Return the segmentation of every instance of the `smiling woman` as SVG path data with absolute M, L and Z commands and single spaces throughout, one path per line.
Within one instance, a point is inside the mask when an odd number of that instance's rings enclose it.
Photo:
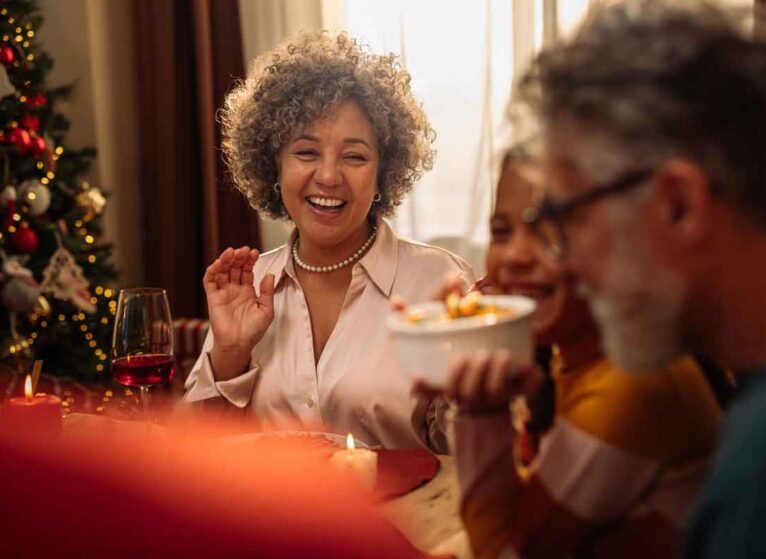
M 238 188 L 255 208 L 274 218 L 290 219 L 296 226 L 288 244 L 262 256 L 248 247 L 226 250 L 208 269 L 204 278 L 212 330 L 187 383 L 186 402 L 221 398 L 256 418 L 260 425 L 282 428 L 326 429 L 351 433 L 364 442 L 395 447 L 411 447 L 423 444 L 446 451 L 443 424 L 444 401 L 413 402 L 408 381 L 398 371 L 385 323 L 393 292 L 414 303 L 427 300 L 447 274 L 456 275 L 465 287 L 473 282 L 473 272 L 465 262 L 446 251 L 398 238 L 385 221 L 423 172 L 432 167 L 434 131 L 410 90 L 410 78 L 393 55 L 371 55 L 346 35 L 306 34 L 257 59 L 245 81 L 229 96 L 221 113 L 224 129 L 223 148 Z

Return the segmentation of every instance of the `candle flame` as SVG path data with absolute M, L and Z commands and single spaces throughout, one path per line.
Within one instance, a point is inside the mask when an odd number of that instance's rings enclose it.
M 24 393 L 27 400 L 31 400 L 33 396 L 32 381 L 31 375 L 26 375 L 26 377 L 24 387 Z
M 355 450 L 354 438 L 353 437 L 351 433 L 348 433 L 346 442 L 348 451 L 349 450 Z

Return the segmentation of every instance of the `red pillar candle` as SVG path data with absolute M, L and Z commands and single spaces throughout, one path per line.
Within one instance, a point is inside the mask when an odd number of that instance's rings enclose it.
M 0 429 L 3 433 L 14 436 L 20 436 L 30 439 L 55 435 L 60 435 L 62 431 L 62 421 L 61 400 L 54 396 L 42 393 L 32 394 L 31 376 L 27 375 L 25 383 L 25 396 L 11 398 L 0 407 Z

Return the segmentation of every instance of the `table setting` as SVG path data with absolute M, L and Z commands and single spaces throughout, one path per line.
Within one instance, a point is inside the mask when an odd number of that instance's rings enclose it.
M 270 440 L 281 439 L 287 444 L 306 447 L 317 454 L 317 460 L 327 461 L 341 475 L 349 478 L 350 491 L 371 492 L 378 514 L 405 536 L 412 546 L 428 556 L 464 558 L 470 557 L 468 542 L 458 514 L 458 494 L 453 459 L 448 456 L 437 456 L 424 449 L 394 449 L 370 448 L 362 441 L 332 433 L 291 431 L 271 433 L 242 433 L 221 436 L 220 440 L 229 446 L 247 446 L 266 438 Z M 0 431 L 28 438 L 55 439 L 63 442 L 102 437 L 108 440 L 116 436 L 135 443 L 162 441 L 175 436 L 176 427 L 171 420 L 165 421 L 159 409 L 152 415 L 147 415 L 141 402 L 127 398 L 135 409 L 131 419 L 125 419 L 125 414 L 62 412 L 62 400 L 56 396 L 33 392 L 30 374 L 25 383 L 27 387 L 26 395 L 10 398 L 0 406 Z
M 220 439 L 225 445 L 243 447 L 267 438 L 307 448 L 349 480 L 349 491 L 370 492 L 376 512 L 408 540 L 413 548 L 431 557 L 470 558 L 468 542 L 459 518 L 457 486 L 453 459 L 448 456 L 437 456 L 425 449 L 395 449 L 371 448 L 363 441 L 333 433 L 297 431 L 268 433 L 258 432 L 242 432 L 241 424 L 226 427 Z M 32 374 L 26 376 L 25 380 L 12 383 L 14 393 L 23 390 L 21 394 L 6 399 L 0 406 L 0 429 L 2 433 L 33 440 L 55 439 L 65 445 L 93 438 L 107 440 L 118 438 L 133 444 L 156 443 L 175 437 L 178 426 L 169 410 L 167 398 L 148 402 L 134 388 L 114 386 L 93 390 L 86 397 L 87 387 L 79 393 L 71 387 L 62 389 L 61 383 L 52 383 L 46 375 L 40 376 L 41 362 L 37 362 L 35 383 Z M 41 392 L 40 388 L 57 389 L 61 397 Z M 88 407 L 83 406 L 87 400 L 92 400 Z M 84 413 L 78 409 L 88 409 L 91 413 Z M 231 428 L 240 431 L 232 435 Z
M 454 459 L 447 455 L 437 455 L 424 448 L 398 449 L 373 447 L 349 434 L 299 430 L 270 432 L 254 429 L 253 425 L 223 421 L 212 432 L 203 413 L 188 421 L 190 416 L 173 411 L 176 397 L 168 388 L 175 372 L 172 319 L 164 289 L 122 289 L 117 307 L 112 350 L 113 385 L 93 389 L 42 375 L 43 363 L 37 360 L 22 382 L 17 374 L 5 389 L 6 399 L 0 406 L 0 433 L 29 440 L 50 439 L 73 444 L 91 438 L 119 438 L 131 445 L 161 444 L 186 438 L 202 426 L 208 433 L 203 452 L 223 452 L 287 446 L 301 448 L 319 468 L 328 465 L 343 479 L 348 492 L 366 495 L 377 514 L 397 530 L 416 551 L 430 557 L 471 558 L 470 544 L 459 514 L 459 492 Z M 428 380 L 434 387 L 443 382 L 448 357 L 472 340 L 455 336 L 455 328 L 438 305 L 430 303 L 389 318 L 400 362 L 413 364 L 419 358 L 435 363 Z M 508 328 L 529 328 L 525 323 L 530 310 L 527 300 L 513 301 L 523 321 L 480 312 L 506 301 L 489 299 L 483 303 L 474 297 L 468 310 L 465 301 L 456 302 L 456 318 L 469 317 L 456 325 L 464 335 L 468 319 L 476 321 L 476 328 L 497 332 L 494 343 L 503 344 L 507 338 L 526 344 L 526 335 L 506 336 Z M 418 364 L 404 368 L 407 375 L 416 375 Z M 517 347 L 517 352 L 529 353 L 529 347 Z M 153 390 L 160 397 L 152 401 Z M 260 461 L 271 454 L 258 455 Z

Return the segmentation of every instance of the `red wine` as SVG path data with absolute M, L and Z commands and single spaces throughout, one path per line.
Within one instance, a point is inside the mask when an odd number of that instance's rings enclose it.
M 120 358 L 113 361 L 111 365 L 114 379 L 121 384 L 129 386 L 154 385 L 170 381 L 173 377 L 175 369 L 175 364 L 172 356 L 164 354 L 147 354 Z

